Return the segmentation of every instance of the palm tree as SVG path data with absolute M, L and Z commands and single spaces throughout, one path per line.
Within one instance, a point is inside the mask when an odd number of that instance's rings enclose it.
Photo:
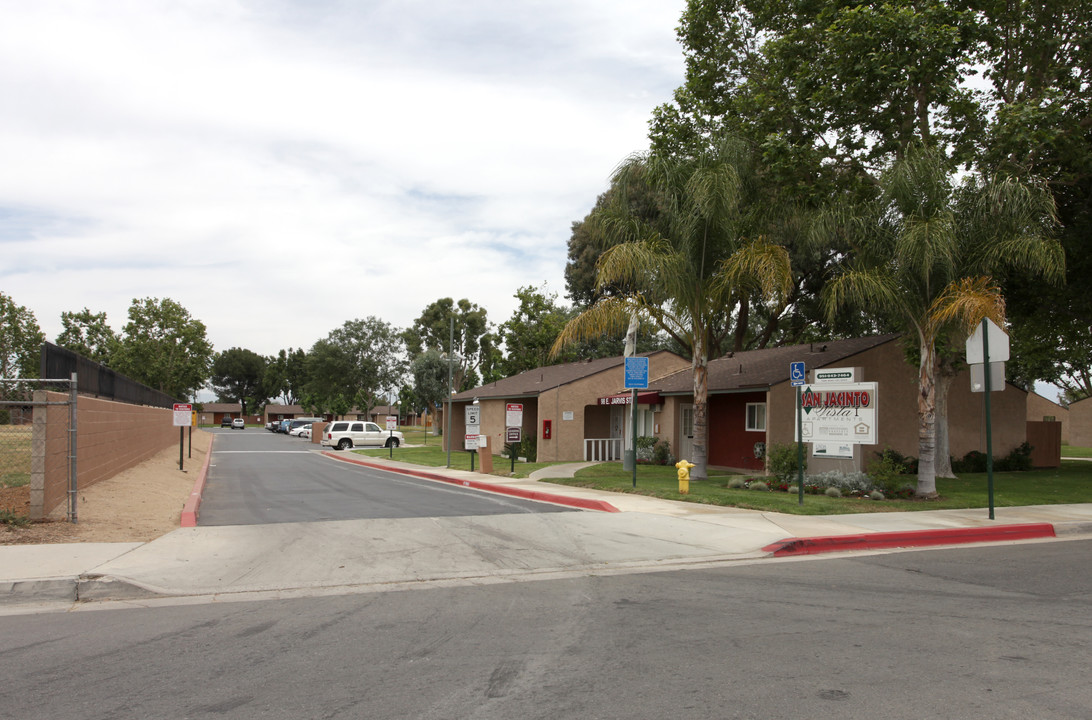
M 707 364 L 717 353 L 731 326 L 731 308 L 755 295 L 772 302 L 788 292 L 792 281 L 788 251 L 756 232 L 772 206 L 757 197 L 756 170 L 750 148 L 736 139 L 725 139 L 697 157 L 660 156 L 655 154 L 636 156 L 623 163 L 613 177 L 618 201 L 591 214 L 596 230 L 619 242 L 603 253 L 597 264 L 597 286 L 613 290 L 568 323 L 553 346 L 555 354 L 568 344 L 605 333 L 625 331 L 633 314 L 667 334 L 692 359 L 694 404 L 694 480 L 707 478 L 708 450 L 707 408 L 708 404 Z M 654 190 L 659 204 L 658 218 L 651 221 L 634 215 L 626 198 L 629 192 L 640 185 Z
M 917 340 L 919 356 L 919 468 L 916 495 L 935 498 L 937 423 L 946 424 L 946 417 L 937 417 L 938 368 L 937 341 L 942 337 L 965 338 L 968 331 L 986 316 L 1001 325 L 1004 321 L 1004 301 L 991 273 L 1004 266 L 1035 272 L 1054 282 L 1064 276 L 1064 257 L 1061 245 L 1049 236 L 1055 221 L 1053 200 L 1043 186 L 1010 178 L 970 178 L 957 188 L 952 185 L 944 156 L 934 149 L 912 148 L 879 179 L 880 194 L 875 204 L 863 212 L 851 213 L 846 225 L 858 239 L 841 272 L 826 287 L 823 301 L 830 317 L 839 308 L 850 304 L 872 312 L 885 312 L 900 318 L 906 330 Z

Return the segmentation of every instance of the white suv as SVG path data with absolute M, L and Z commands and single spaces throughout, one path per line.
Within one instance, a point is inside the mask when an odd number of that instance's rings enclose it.
M 382 429 L 376 423 L 365 421 L 343 421 L 329 422 L 322 433 L 321 445 L 344 450 L 354 447 L 397 447 L 404 442 L 403 435 L 400 431 L 390 431 Z

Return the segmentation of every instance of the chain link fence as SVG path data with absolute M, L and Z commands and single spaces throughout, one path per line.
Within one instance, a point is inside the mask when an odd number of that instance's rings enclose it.
M 5 500 L 5 506 L 19 506 L 28 498 L 31 518 L 42 518 L 51 499 L 68 494 L 68 520 L 76 522 L 75 490 L 74 485 L 76 448 L 75 419 L 75 389 L 73 380 L 0 379 L 0 494 Z

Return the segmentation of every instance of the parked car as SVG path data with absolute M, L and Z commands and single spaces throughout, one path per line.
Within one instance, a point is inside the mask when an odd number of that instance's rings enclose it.
M 316 422 L 321 422 L 322 418 L 315 418 L 295 418 L 285 422 L 287 423 L 282 431 L 293 436 L 298 436 L 299 428 Z
M 223 416 L 221 423 L 221 428 L 232 428 L 233 419 L 229 416 Z
M 231 427 L 234 429 L 245 429 L 245 420 L 242 418 L 235 418 L 232 422 Z
M 301 438 L 309 440 L 312 436 L 312 429 L 313 425 L 310 423 L 301 427 L 298 436 Z
M 404 442 L 403 434 L 399 431 L 390 431 L 383 429 L 374 422 L 359 421 L 336 421 L 328 424 L 323 433 L 321 442 L 323 446 L 334 447 L 340 450 L 344 450 L 356 447 L 397 447 Z
M 288 434 L 291 436 L 300 436 L 305 429 L 309 431 L 311 427 L 311 422 L 297 424 L 293 422 L 290 427 Z

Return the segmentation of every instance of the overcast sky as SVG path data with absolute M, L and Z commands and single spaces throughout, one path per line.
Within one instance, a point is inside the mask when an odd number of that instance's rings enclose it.
M 59 333 L 61 311 L 105 311 L 114 330 L 122 330 L 133 297 L 173 298 L 204 323 L 217 351 L 239 346 L 269 355 L 288 347 L 308 347 L 346 320 L 374 315 L 401 328 L 410 325 L 428 303 L 446 296 L 476 301 L 497 325 L 512 314 L 518 287 L 543 285 L 564 299 L 563 271 L 571 223 L 586 216 L 615 166 L 629 154 L 647 149 L 647 125 L 653 111 L 683 81 L 683 59 L 674 33 L 686 0 L 431 0 L 196 0 L 184 3 L 167 0 L 0 0 L 0 289 L 33 312 L 50 341 Z

